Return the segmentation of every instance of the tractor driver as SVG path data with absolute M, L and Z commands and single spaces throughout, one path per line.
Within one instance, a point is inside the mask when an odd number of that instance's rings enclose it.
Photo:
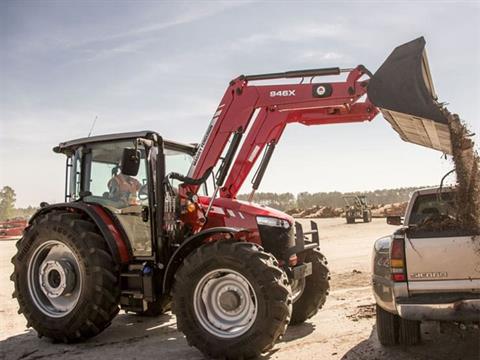
M 120 166 L 115 166 L 112 170 L 112 178 L 108 181 L 107 186 L 109 190 L 109 195 L 110 199 L 120 202 L 124 206 L 131 206 L 138 205 L 137 200 L 137 196 L 138 192 L 141 187 L 141 183 L 136 179 L 128 175 L 122 174 L 120 170 Z

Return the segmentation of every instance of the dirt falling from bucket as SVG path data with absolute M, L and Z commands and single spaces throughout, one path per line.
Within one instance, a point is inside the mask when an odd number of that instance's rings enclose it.
M 461 228 L 472 232 L 478 234 L 480 233 L 480 159 L 478 154 L 475 149 L 474 142 L 471 134 L 465 125 L 460 119 L 458 115 L 449 113 L 445 108 L 443 111 L 447 118 L 451 137 L 453 161 L 457 178 L 457 220 Z

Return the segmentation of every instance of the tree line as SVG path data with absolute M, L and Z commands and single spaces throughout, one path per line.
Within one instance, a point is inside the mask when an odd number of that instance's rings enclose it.
M 365 195 L 370 205 L 380 205 L 408 201 L 411 193 L 416 190 L 425 187 L 410 187 L 390 189 L 380 189 L 371 191 L 342 193 L 337 191 L 331 192 L 318 192 L 314 193 L 306 192 L 302 192 L 296 195 L 288 192 L 284 193 L 259 192 L 254 195 L 253 201 L 268 206 L 284 211 L 296 208 L 301 209 L 305 209 L 317 206 L 328 206 L 334 208 L 342 207 L 346 204 L 343 198 L 344 195 Z M 248 200 L 249 194 L 242 194 L 237 197 L 242 200 Z
M 305 209 L 317 206 L 328 206 L 334 208 L 343 207 L 345 203 L 342 197 L 345 195 L 366 195 L 370 205 L 380 205 L 408 201 L 410 195 L 413 191 L 424 187 L 404 187 L 406 188 L 386 189 L 381 189 L 372 191 L 343 193 L 338 191 L 332 192 L 318 192 L 314 193 L 306 192 L 302 192 L 296 195 L 289 192 L 284 193 L 262 192 L 256 192 L 252 201 L 284 211 L 294 209 Z M 16 217 L 29 218 L 38 208 L 30 206 L 26 208 L 15 208 L 16 196 L 14 189 L 8 186 L 4 186 L 0 191 L 0 221 L 4 221 Z M 248 200 L 249 194 L 242 194 L 237 197 L 241 200 Z
M 16 195 L 14 189 L 9 186 L 4 186 L 0 191 L 0 221 L 4 221 L 9 219 L 18 218 L 28 218 L 38 209 L 35 207 L 29 206 L 26 208 L 16 208 L 15 205 L 16 199 Z

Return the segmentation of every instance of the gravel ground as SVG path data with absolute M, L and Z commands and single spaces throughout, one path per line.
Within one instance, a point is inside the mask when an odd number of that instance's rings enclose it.
M 385 224 L 385 219 L 375 219 L 369 224 L 359 223 L 347 226 L 342 218 L 318 220 L 322 252 L 327 256 L 332 273 L 331 292 L 324 308 L 308 322 L 298 326 L 291 326 L 282 340 L 263 359 L 291 360 L 296 359 L 367 359 L 424 360 L 428 359 L 449 360 L 480 359 L 480 334 L 478 328 L 460 328 L 452 324 L 441 326 L 434 322 L 422 324 L 422 344 L 417 346 L 385 348 L 378 343 L 375 330 L 375 313 L 374 302 L 370 287 L 370 261 L 373 243 L 375 239 L 392 231 L 392 227 Z M 12 268 L 10 260 L 15 251 L 15 241 L 1 241 L 0 249 L 0 359 L 83 359 L 131 359 L 160 358 L 164 360 L 203 359 L 202 354 L 188 345 L 182 334 L 176 330 L 176 318 L 170 313 L 154 318 L 144 318 L 121 312 L 114 320 L 111 326 L 98 336 L 84 343 L 75 345 L 55 344 L 46 339 L 39 339 L 33 329 L 26 329 L 26 322 L 22 315 L 17 315 L 17 303 L 11 297 L 13 286 L 9 279 Z

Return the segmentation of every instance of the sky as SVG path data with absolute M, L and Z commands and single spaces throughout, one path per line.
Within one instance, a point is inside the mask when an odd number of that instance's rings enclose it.
M 474 132 L 480 133 L 478 110 L 480 87 L 480 1 L 414 1 L 410 2 L 366 1 L 307 2 L 207 1 L 178 2 L 158 1 L 16 1 L 2 0 L 0 7 L 0 186 L 9 185 L 16 190 L 18 207 L 63 200 L 65 157 L 52 153 L 52 147 L 62 141 L 87 135 L 95 118 L 94 135 L 148 129 L 157 131 L 165 138 L 188 142 L 199 142 L 230 80 L 241 74 L 271 72 L 336 66 L 347 68 L 362 64 L 374 72 L 395 46 L 421 36 L 426 38 L 431 71 L 440 100 L 449 103 L 448 108 L 460 114 Z M 285 192 L 356 191 L 412 186 L 436 185 L 453 164 L 439 152 L 403 142 L 380 115 L 370 123 L 306 127 L 294 124 L 288 126 L 276 150 L 259 191 Z

